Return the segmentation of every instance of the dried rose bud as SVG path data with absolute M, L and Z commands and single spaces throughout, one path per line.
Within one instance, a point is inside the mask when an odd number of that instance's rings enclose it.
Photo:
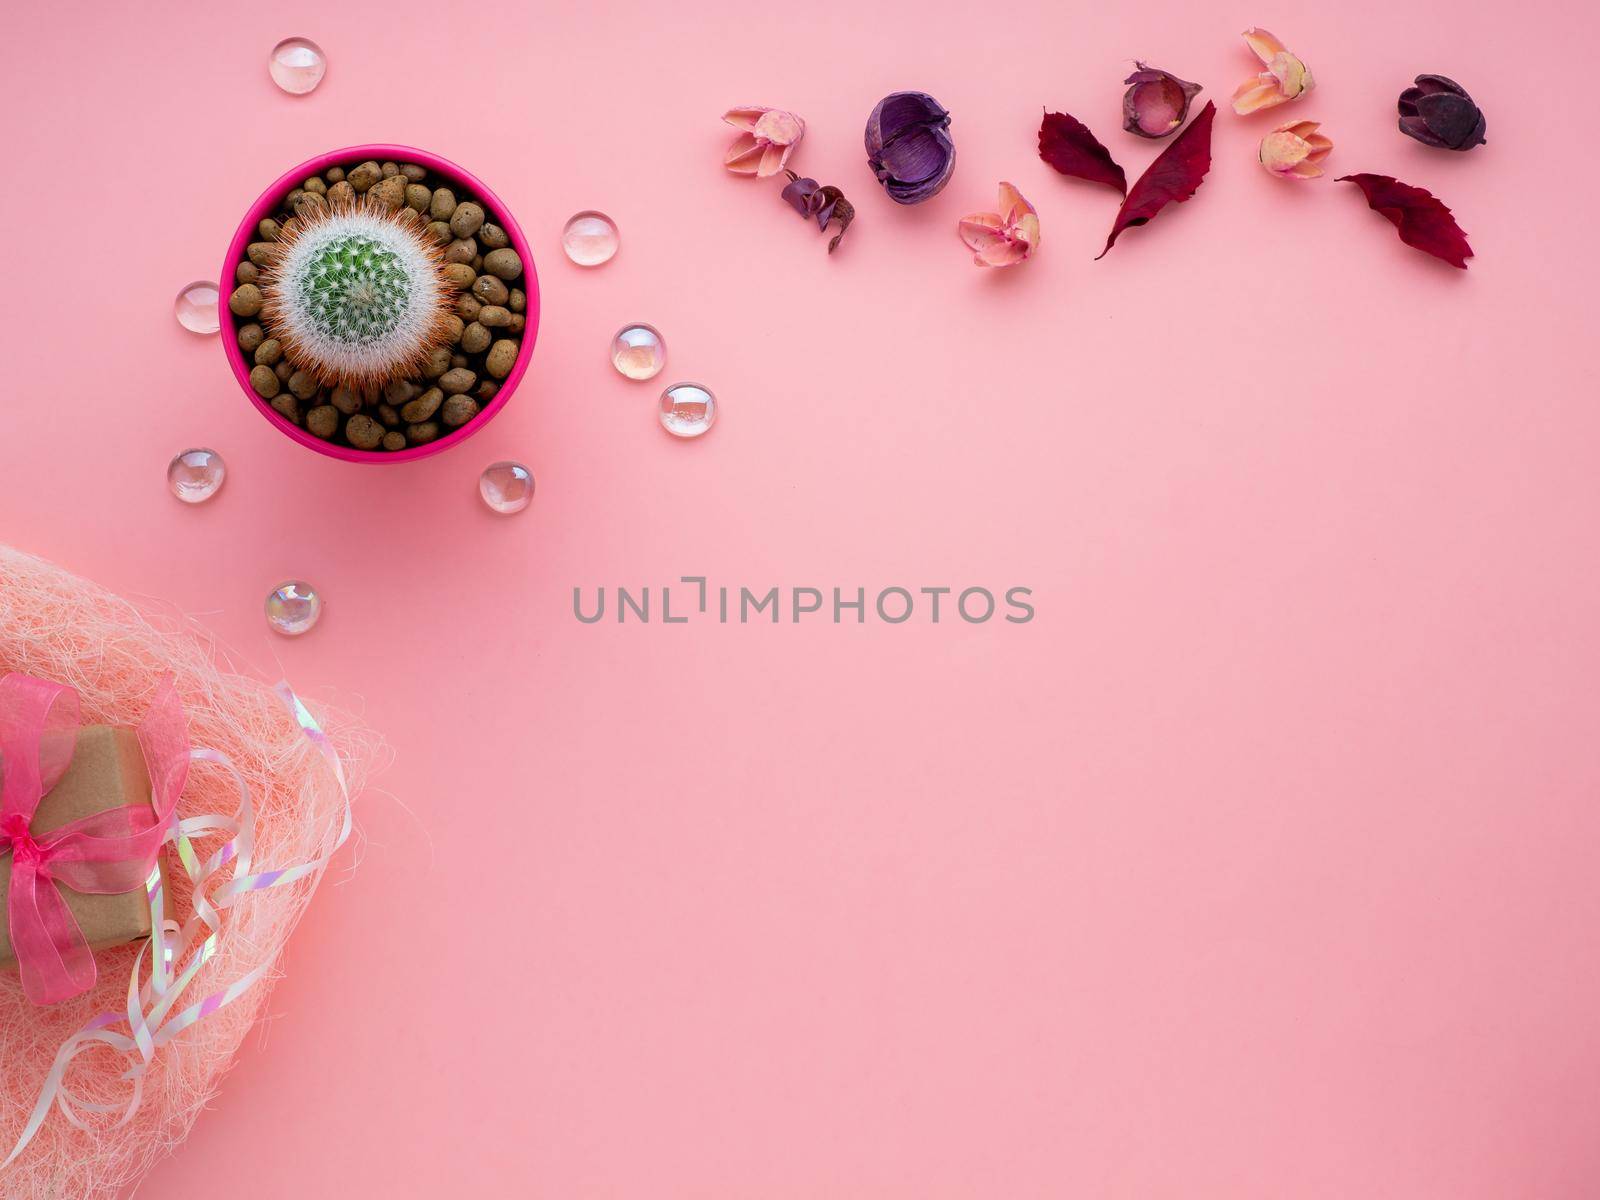
M 1400 131 L 1429 146 L 1458 151 L 1466 151 L 1485 142 L 1486 121 L 1482 112 L 1463 88 L 1452 80 L 1440 75 L 1418 75 L 1414 86 L 1403 91 L 1398 102 Z
M 828 250 L 830 254 L 835 250 L 855 215 L 853 206 L 837 187 L 819 185 L 815 179 L 797 176 L 793 171 L 784 169 L 790 181 L 781 192 L 781 197 L 803 217 L 815 217 L 820 230 L 825 232 L 832 221 L 839 230 L 829 243 Z
M 1260 144 L 1259 159 L 1266 170 L 1278 177 L 1303 180 L 1319 177 L 1323 174 L 1320 164 L 1328 157 L 1333 145 L 1330 139 L 1318 132 L 1319 122 L 1302 121 L 1282 125 L 1264 137 Z
M 725 154 L 725 167 L 734 173 L 770 176 L 784 168 L 794 147 L 804 135 L 805 125 L 801 118 L 785 111 L 758 106 L 730 109 L 721 119 L 742 131 Z
M 1167 136 L 1181 126 L 1186 118 L 1191 100 L 1202 90 L 1201 85 L 1185 81 L 1165 71 L 1149 67 L 1139 61 L 1136 71 L 1124 81 L 1129 86 L 1123 100 L 1124 130 L 1151 139 Z
M 967 246 L 974 251 L 977 265 L 988 267 L 1004 267 L 1018 264 L 1030 257 L 1040 242 L 1040 224 L 1036 211 L 1009 181 L 999 184 L 999 213 L 977 213 L 962 218 L 958 227 L 959 234 Z
M 1315 86 L 1312 74 L 1300 59 L 1288 51 L 1270 32 L 1252 27 L 1242 35 L 1252 51 L 1267 69 L 1239 86 L 1234 93 L 1232 100 L 1234 111 L 1241 115 L 1295 100 Z
M 872 170 L 892 200 L 902 204 L 916 204 L 928 199 L 943 189 L 953 173 L 956 150 L 948 132 L 951 116 L 933 97 L 921 92 L 896 92 L 884 98 L 871 113 L 865 131 L 865 145 Z

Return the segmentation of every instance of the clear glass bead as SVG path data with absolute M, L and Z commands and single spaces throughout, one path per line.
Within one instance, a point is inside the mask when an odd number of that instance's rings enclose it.
M 620 236 L 616 224 L 603 213 L 587 209 L 572 216 L 565 225 L 562 236 L 563 247 L 570 260 L 579 266 L 594 267 L 606 263 L 615 255 L 619 246 Z
M 216 283 L 209 281 L 196 281 L 190 283 L 180 290 L 174 301 L 174 310 L 177 321 L 187 330 L 197 334 L 208 335 L 217 333 L 219 329 L 219 289 Z
M 316 624 L 320 616 L 322 602 L 317 592 L 308 584 L 301 581 L 288 581 L 269 593 L 265 603 L 266 621 L 274 631 L 287 636 L 296 636 L 306 633 Z
M 175 456 L 169 463 L 167 475 L 170 490 L 179 500 L 192 504 L 202 503 L 213 497 L 221 487 L 226 477 L 226 465 L 219 453 L 207 448 L 191 448 Z
M 316 43 L 301 37 L 292 37 L 280 42 L 273 48 L 269 60 L 269 71 L 274 82 L 287 93 L 301 95 L 311 92 L 320 84 L 326 71 L 327 62 L 324 53 Z
M 716 418 L 716 401 L 714 395 L 708 388 L 696 383 L 679 383 L 667 388 L 662 394 L 660 402 L 660 419 L 664 428 L 673 435 L 685 438 L 699 437 L 710 429 Z
M 530 505 L 535 489 L 534 477 L 526 466 L 513 461 L 496 462 L 484 469 L 479 478 L 479 492 L 484 503 L 495 512 L 508 515 L 522 511 Z
M 666 349 L 664 340 L 659 332 L 649 324 L 633 324 L 623 328 L 614 337 L 611 348 L 611 360 L 616 370 L 626 378 L 639 381 L 651 379 L 663 369 L 666 359 Z

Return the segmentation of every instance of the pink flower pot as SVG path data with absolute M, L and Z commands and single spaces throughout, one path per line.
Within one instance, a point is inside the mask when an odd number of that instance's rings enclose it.
M 536 338 L 540 311 L 540 295 L 533 256 L 519 225 L 505 204 L 480 180 L 450 161 L 426 151 L 401 145 L 374 144 L 350 147 L 322 154 L 289 170 L 264 191 L 247 212 L 230 243 L 219 279 L 219 315 L 224 351 L 240 388 L 262 416 L 287 437 L 318 452 L 347 462 L 399 464 L 424 458 L 460 444 L 488 423 L 507 404 L 527 370 Z M 282 416 L 254 391 L 249 382 L 250 362 L 239 345 L 227 299 L 234 289 L 235 267 L 241 261 L 261 219 L 280 210 L 282 198 L 302 181 L 335 165 L 360 163 L 368 160 L 417 163 L 480 200 L 506 232 L 525 269 L 521 286 L 526 294 L 525 326 L 516 363 L 493 396 L 474 419 L 432 442 L 398 451 L 367 451 L 321 439 Z

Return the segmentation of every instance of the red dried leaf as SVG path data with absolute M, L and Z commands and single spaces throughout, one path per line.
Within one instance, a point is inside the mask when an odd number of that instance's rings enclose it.
M 1340 177 L 1339 182 L 1352 182 L 1361 188 L 1370 207 L 1394 224 L 1404 243 L 1441 259 L 1460 269 L 1467 269 L 1465 259 L 1474 256 L 1465 235 L 1454 220 L 1450 209 L 1426 190 L 1399 182 L 1391 177 L 1366 173 Z
M 1191 123 L 1178 134 L 1134 184 L 1121 206 L 1101 257 L 1108 251 L 1125 229 L 1147 223 L 1169 203 L 1186 201 L 1195 193 L 1211 164 L 1210 146 L 1215 104 L 1209 101 Z
M 1125 172 L 1111 157 L 1109 152 L 1083 123 L 1068 114 L 1046 112 L 1038 136 L 1040 157 L 1060 173 L 1113 186 L 1126 196 L 1127 188 Z

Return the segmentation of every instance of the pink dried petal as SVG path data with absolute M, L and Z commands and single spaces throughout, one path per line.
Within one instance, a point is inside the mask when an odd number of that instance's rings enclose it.
M 1274 57 L 1286 51 L 1286 47 L 1270 32 L 1257 27 L 1253 27 L 1244 31 L 1243 36 L 1252 51 L 1264 65 L 1269 64 Z
M 722 119 L 727 123 L 745 131 L 753 133 L 760 119 L 769 109 L 758 107 L 733 108 L 727 111 Z
M 725 156 L 725 165 L 728 170 L 741 174 L 756 174 L 766 149 L 751 133 L 741 133 L 730 146 Z
M 1301 121 L 1283 125 L 1266 135 L 1261 142 L 1258 156 L 1264 168 L 1274 175 L 1285 178 L 1309 179 L 1321 176 L 1320 164 L 1328 157 L 1332 148 L 1331 140 L 1317 132 L 1320 123 L 1310 121 Z
M 1001 267 L 1015 265 L 1029 258 L 1040 242 L 1040 224 L 1036 211 L 1012 184 L 1002 181 L 999 190 L 1000 213 L 978 213 L 962 218 L 958 225 L 958 231 L 965 244 L 975 252 L 975 264 L 988 267 Z
M 722 119 L 741 131 L 725 155 L 725 166 L 734 173 L 767 176 L 775 174 L 784 168 L 794 147 L 804 137 L 804 121 L 792 113 L 760 106 L 748 106 L 727 110 Z
M 1297 99 L 1315 85 L 1310 71 L 1298 57 L 1287 50 L 1279 40 L 1267 31 L 1252 27 L 1243 35 L 1251 50 L 1267 69 L 1238 87 L 1233 96 L 1234 111 L 1242 115 Z

